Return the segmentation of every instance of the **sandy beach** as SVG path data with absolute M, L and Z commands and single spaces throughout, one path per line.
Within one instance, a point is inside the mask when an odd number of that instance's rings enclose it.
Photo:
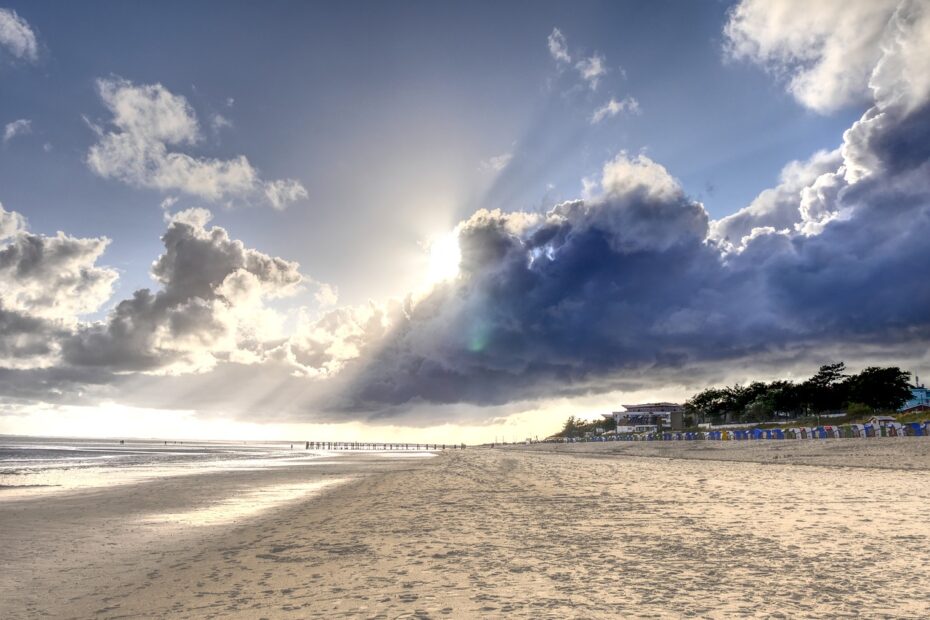
M 430 459 L 383 459 L 349 455 L 314 467 L 186 476 L 52 497 L 0 502 L 0 564 L 0 614 L 3 618 L 166 617 L 319 618 L 480 617 L 566 618 L 808 617 L 919 618 L 930 617 L 930 531 L 925 518 L 930 499 L 930 441 L 922 438 L 857 441 L 540 445 L 446 452 Z M 250 501 L 232 501 L 260 488 L 282 496 L 260 512 L 249 512 Z

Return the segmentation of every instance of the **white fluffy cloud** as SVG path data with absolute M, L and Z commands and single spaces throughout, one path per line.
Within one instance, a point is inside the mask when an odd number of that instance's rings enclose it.
M 0 202 L 0 241 L 6 240 L 14 235 L 18 232 L 25 229 L 25 219 L 18 213 L 14 211 L 6 211 Z
M 27 232 L 23 218 L 14 212 L 6 212 L 0 204 L 0 301 L 5 309 L 18 311 L 36 317 L 70 323 L 74 323 L 79 315 L 96 311 L 109 297 L 117 275 L 113 269 L 97 267 L 96 263 L 110 242 L 105 238 L 75 238 L 60 232 L 51 237 Z
M 0 47 L 5 48 L 11 55 L 17 59 L 35 62 L 38 57 L 38 45 L 36 36 L 30 25 L 13 10 L 0 8 Z
M 266 300 L 293 295 L 303 280 L 296 264 L 245 247 L 241 241 L 231 239 L 223 228 L 207 226 L 212 216 L 206 209 L 189 209 L 172 216 L 163 239 L 166 251 L 153 263 L 152 274 L 163 288 L 155 294 L 144 288 L 118 304 L 106 321 L 83 327 L 64 347 L 65 358 L 74 365 L 165 373 L 206 371 L 221 361 L 250 363 L 262 361 L 265 352 L 283 338 L 283 316 L 265 305 Z
M 15 212 L 7 211 L 0 204 L 0 367 L 25 368 L 50 366 L 57 361 L 61 336 L 77 326 L 80 315 L 96 311 L 110 297 L 117 274 L 114 270 L 97 266 L 97 262 L 109 242 L 106 238 L 75 238 L 60 232 L 51 237 L 29 233 L 24 218 Z
M 332 377 L 342 371 L 346 365 L 368 353 L 383 340 L 397 320 L 401 308 L 396 304 L 381 305 L 370 303 L 362 306 L 337 308 L 326 312 L 322 317 L 314 319 L 305 311 L 301 311 L 295 332 L 282 347 L 272 353 L 272 357 L 288 362 L 296 374 L 303 377 L 320 378 Z
M 223 159 L 191 156 L 176 149 L 199 143 L 202 138 L 197 117 L 185 97 L 171 93 L 160 84 L 136 85 L 124 79 L 101 79 L 97 84 L 100 97 L 111 114 L 111 129 L 96 127 L 99 141 L 88 150 L 87 162 L 92 171 L 105 178 L 113 178 L 132 185 L 166 191 L 179 191 L 211 201 L 226 199 L 252 200 L 258 198 L 278 209 L 307 196 L 306 190 L 298 181 L 290 179 L 264 181 L 245 156 Z
M 32 130 L 32 122 L 28 119 L 19 119 L 6 124 L 4 128 L 3 139 L 4 143 L 8 142 L 17 136 L 29 134 Z
M 612 97 L 609 101 L 594 112 L 591 118 L 591 123 L 596 124 L 604 120 L 615 116 L 623 112 L 634 114 L 639 113 L 639 105 L 637 100 L 632 97 L 627 97 L 619 101 Z
M 732 9 L 724 31 L 727 41 L 726 51 L 732 58 L 745 59 L 761 64 L 786 81 L 790 92 L 804 105 L 819 112 L 829 112 L 848 104 L 868 102 L 873 97 L 870 86 L 880 98 L 886 93 L 911 99 L 925 97 L 930 81 L 925 62 L 930 55 L 930 27 L 927 3 L 921 0 L 824 0 L 813 3 L 802 0 L 743 0 Z
M 840 150 L 829 151 L 819 151 L 806 161 L 793 161 L 786 165 L 781 172 L 779 185 L 763 191 L 746 207 L 711 224 L 711 238 L 732 249 L 738 249 L 746 244 L 755 229 L 768 228 L 774 231 L 793 231 L 812 221 L 820 221 L 825 214 L 814 208 L 817 200 L 825 190 L 843 161 Z M 801 204 L 807 205 L 803 210 Z

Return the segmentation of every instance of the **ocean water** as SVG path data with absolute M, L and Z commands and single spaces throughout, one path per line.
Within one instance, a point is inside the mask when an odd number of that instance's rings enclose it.
M 252 443 L 215 441 L 201 442 L 183 442 L 148 440 L 129 440 L 58 438 L 0 436 L 0 499 L 73 489 L 106 486 L 168 476 L 215 471 L 308 465 L 331 454 L 305 449 L 303 443 Z

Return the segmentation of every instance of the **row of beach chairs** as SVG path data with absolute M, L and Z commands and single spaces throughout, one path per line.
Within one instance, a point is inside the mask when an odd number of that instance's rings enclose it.
M 895 437 L 930 436 L 930 421 L 915 423 L 891 423 L 884 425 L 856 424 L 837 426 L 802 427 L 783 429 L 724 430 L 693 432 L 671 432 L 644 434 L 619 435 L 617 440 L 630 441 L 684 441 L 707 440 L 724 441 L 763 440 L 785 440 Z

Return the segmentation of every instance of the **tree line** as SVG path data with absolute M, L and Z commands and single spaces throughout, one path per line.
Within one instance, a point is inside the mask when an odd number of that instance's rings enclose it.
M 897 367 L 869 367 L 856 374 L 847 374 L 844 362 L 823 365 L 810 379 L 798 383 L 788 380 L 778 380 L 768 383 L 758 381 L 743 385 L 707 388 L 688 399 L 685 404 L 685 427 L 705 422 L 720 423 L 727 421 L 748 423 L 769 421 L 778 418 L 790 419 L 843 411 L 858 419 L 882 411 L 896 412 L 910 397 L 910 374 Z M 612 418 L 589 421 L 570 416 L 555 437 L 579 437 L 601 430 L 615 430 L 616 424 Z
M 811 378 L 799 383 L 782 380 L 769 383 L 761 382 L 717 388 L 708 388 L 691 397 L 685 404 L 685 410 L 692 423 L 732 421 L 745 422 L 763 422 L 777 417 L 794 418 L 830 412 L 846 411 L 860 415 L 867 415 L 875 411 L 897 411 L 910 396 L 910 374 L 897 367 L 869 367 L 856 374 L 847 374 L 845 364 L 839 362 L 823 365 Z

